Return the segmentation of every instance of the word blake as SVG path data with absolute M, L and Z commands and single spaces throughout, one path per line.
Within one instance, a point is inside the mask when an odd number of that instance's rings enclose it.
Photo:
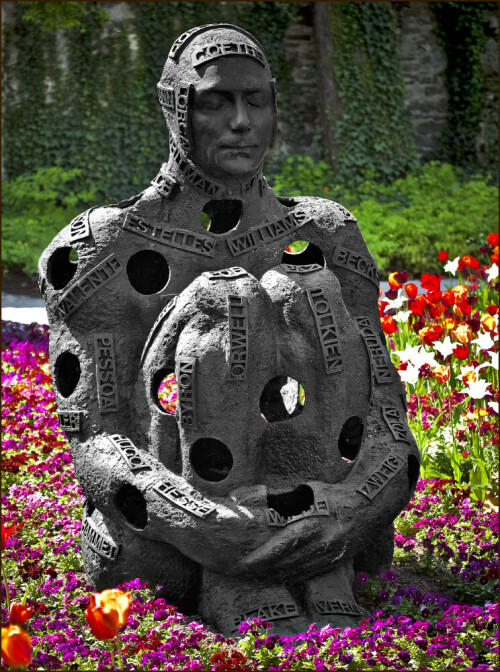
M 239 626 L 245 621 L 247 621 L 252 618 L 263 618 L 266 620 L 276 620 L 288 618 L 300 615 L 297 605 L 292 602 L 282 602 L 282 603 L 262 605 L 243 614 L 234 620 L 233 632 L 238 630 Z

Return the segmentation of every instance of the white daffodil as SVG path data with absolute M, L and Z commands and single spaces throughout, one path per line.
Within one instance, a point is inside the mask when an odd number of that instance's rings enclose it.
M 499 410 L 499 403 L 494 401 L 488 401 L 487 404 L 489 409 L 493 410 L 494 412 L 498 414 Z
M 480 380 L 474 381 L 469 380 L 465 388 L 459 391 L 466 394 L 473 399 L 483 399 L 487 392 L 489 387 L 491 387 L 491 383 L 484 380 Z
M 490 282 L 495 279 L 498 278 L 499 274 L 499 268 L 497 264 L 493 263 L 491 267 L 487 269 L 486 273 L 488 277 L 488 282 Z
M 399 351 L 395 350 L 393 354 L 397 355 L 401 361 L 405 362 L 407 361 L 411 361 L 413 356 L 417 356 L 421 348 L 420 344 L 416 346 L 411 346 L 407 343 L 404 350 Z
M 456 257 L 456 258 L 447 262 L 443 267 L 445 272 L 450 272 L 454 277 L 458 269 L 460 257 Z
M 398 355 L 401 361 L 408 361 L 419 369 L 422 365 L 427 364 L 432 367 L 438 366 L 433 354 L 427 351 L 421 346 L 411 346 L 407 344 L 404 351 L 394 351 L 394 354 Z
M 412 314 L 411 311 L 398 311 L 394 316 L 394 320 L 397 322 L 407 322 L 411 314 Z
M 450 338 L 451 337 L 447 336 L 442 342 L 438 341 L 434 342 L 434 347 L 441 355 L 444 358 L 448 357 L 453 351 L 457 344 L 456 343 L 452 343 Z
M 480 350 L 488 350 L 494 347 L 494 342 L 490 335 L 487 331 L 486 333 L 479 333 L 477 338 L 470 342 L 477 345 Z
M 412 385 L 415 385 L 418 379 L 419 367 L 408 364 L 406 370 L 398 370 L 401 379 L 404 383 L 408 383 Z

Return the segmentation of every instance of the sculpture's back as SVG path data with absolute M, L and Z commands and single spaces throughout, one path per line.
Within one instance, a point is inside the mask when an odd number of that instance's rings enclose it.
M 82 526 L 82 550 L 87 574 L 99 590 L 137 576 L 164 587 L 164 593 L 185 610 L 196 611 L 229 635 L 245 617 L 264 616 L 285 632 L 301 632 L 311 623 L 353 624 L 362 615 L 352 593 L 354 570 L 374 571 L 390 566 L 393 546 L 392 521 L 410 498 L 418 476 L 419 454 L 406 423 L 404 391 L 387 353 L 378 315 L 378 272 L 352 215 L 336 203 L 316 198 L 279 199 L 268 186 L 260 169 L 276 132 L 276 89 L 261 45 L 245 31 L 231 25 L 197 27 L 181 36 L 172 47 L 157 90 L 170 133 L 170 157 L 148 189 L 130 200 L 85 212 L 60 233 L 41 257 L 39 271 L 51 329 L 50 356 L 61 424 L 71 444 L 76 472 L 87 498 Z M 179 395 L 175 414 L 164 408 L 159 397 L 160 382 L 175 372 Z M 297 239 L 310 243 L 303 254 L 294 255 L 285 251 Z M 71 262 L 71 250 L 78 252 L 78 263 Z

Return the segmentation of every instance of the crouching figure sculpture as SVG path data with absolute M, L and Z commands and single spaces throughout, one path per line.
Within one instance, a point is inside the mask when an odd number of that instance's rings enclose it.
M 60 422 L 71 444 L 76 473 L 86 496 L 82 528 L 82 550 L 87 576 L 99 590 L 138 576 L 163 588 L 163 594 L 187 613 L 198 613 L 225 634 L 235 634 L 241 621 L 258 615 L 274 622 L 277 632 L 301 633 L 311 624 L 355 625 L 364 615 L 353 594 L 354 573 L 360 570 L 375 572 L 390 566 L 394 544 L 392 521 L 410 499 L 418 478 L 419 454 L 407 425 L 404 391 L 386 349 L 378 314 L 378 273 L 352 214 L 334 202 L 308 197 L 289 199 L 276 197 L 262 175 L 262 163 L 276 135 L 276 89 L 263 48 L 254 37 L 236 26 L 222 24 L 197 27 L 181 35 L 171 48 L 157 91 L 170 135 L 170 157 L 145 192 L 117 204 L 88 210 L 71 222 L 42 254 L 39 266 L 40 285 L 50 320 L 50 354 Z M 160 403 L 161 382 L 175 373 L 177 388 L 176 412 Z M 287 247 L 299 240 L 309 243 L 303 253 L 291 254 Z

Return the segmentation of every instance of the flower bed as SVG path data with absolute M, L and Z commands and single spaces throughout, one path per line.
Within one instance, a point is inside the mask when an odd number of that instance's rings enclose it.
M 380 302 L 381 318 L 395 362 L 408 389 L 410 421 L 422 453 L 423 465 L 415 496 L 396 521 L 396 548 L 394 569 L 377 577 L 358 576 L 356 588 L 359 600 L 372 613 L 357 628 L 317 630 L 313 623 L 307 632 L 293 637 L 278 637 L 263 619 L 241 625 L 239 638 L 227 639 L 194 620 L 190 623 L 139 579 L 117 587 L 131 593 L 129 606 L 119 612 L 126 625 L 117 619 L 108 639 L 96 621 L 95 610 L 100 603 L 83 574 L 79 543 L 83 494 L 74 477 L 70 451 L 57 420 L 48 362 L 48 328 L 2 322 L 3 447 L 2 452 L 3 557 L 2 608 L 2 654 L 5 664 L 20 667 L 31 659 L 27 669 L 111 669 L 116 665 L 133 670 L 373 669 L 488 670 L 498 669 L 498 584 L 496 483 L 498 466 L 498 376 L 494 358 L 498 350 L 498 309 L 494 302 L 498 258 L 484 265 L 470 257 L 447 263 L 448 268 L 462 274 L 457 288 L 442 291 L 441 278 L 422 276 L 426 294 L 418 294 L 403 273 L 391 274 L 391 290 Z M 166 404 L 176 406 L 175 380 L 166 381 Z M 490 236 L 482 254 L 498 255 L 498 239 Z

